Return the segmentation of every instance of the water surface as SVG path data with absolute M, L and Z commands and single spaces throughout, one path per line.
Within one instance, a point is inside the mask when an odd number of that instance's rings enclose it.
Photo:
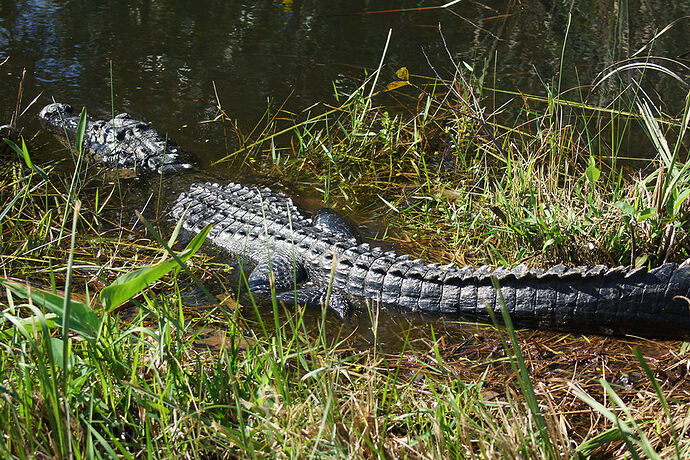
M 659 30 L 690 12 L 690 2 L 589 0 L 573 2 L 570 25 L 571 2 L 551 0 L 495 1 L 462 1 L 446 9 L 428 9 L 443 3 L 439 1 L 349 1 L 345 2 L 299 1 L 142 0 L 123 2 L 96 0 L 0 0 L 0 59 L 10 58 L 0 69 L 0 120 L 8 120 L 15 104 L 17 84 L 22 68 L 27 70 L 24 103 L 41 93 L 39 104 L 22 119 L 23 125 L 36 128 L 35 111 L 52 98 L 82 106 L 99 117 L 124 110 L 153 123 L 208 164 L 237 147 L 233 136 L 217 124 L 198 124 L 216 117 L 218 101 L 245 133 L 259 120 L 269 104 L 274 107 L 288 101 L 285 107 L 296 112 L 318 101 L 334 103 L 334 87 L 343 95 L 360 84 L 364 76 L 378 66 L 389 29 L 392 33 L 381 82 L 392 81 L 396 68 L 407 66 L 412 74 L 452 76 L 452 60 L 464 61 L 479 73 L 486 68 L 486 84 L 507 90 L 545 95 L 545 87 L 559 83 L 556 77 L 562 66 L 561 88 L 588 85 L 610 63 L 628 57 L 647 44 Z M 683 59 L 687 58 L 688 19 L 681 19 L 642 54 Z M 650 76 L 651 94 L 660 93 L 671 106 L 683 99 L 684 93 L 672 79 Z M 667 64 L 684 79 L 688 73 L 678 64 Z M 439 26 L 446 38 L 447 48 L 439 35 Z

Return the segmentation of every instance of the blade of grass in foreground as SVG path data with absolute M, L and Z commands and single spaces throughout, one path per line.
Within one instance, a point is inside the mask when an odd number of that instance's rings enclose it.
M 524 397 L 533 416 L 536 424 L 548 458 L 555 458 L 556 454 L 549 438 L 548 429 L 545 421 L 541 413 L 529 375 L 517 338 L 513 324 L 506 306 L 504 298 L 497 278 L 492 275 L 491 280 L 496 294 L 497 302 L 500 306 L 503 321 L 506 327 L 511 343 L 509 347 L 499 329 L 499 335 L 503 346 L 507 354 L 510 358 L 510 363 L 516 375 Z M 495 314 L 491 308 L 487 308 L 489 314 L 494 324 L 498 325 Z
M 674 442 L 676 458 L 680 460 L 681 458 L 678 435 L 675 429 L 669 408 L 667 400 L 662 390 L 660 385 L 649 366 L 642 355 L 642 354 L 637 346 L 633 351 L 633 353 L 637 359 L 651 383 L 664 410 L 667 419 L 670 423 L 669 426 Z
M 0 279 L 0 283 L 17 296 L 24 299 L 30 299 L 33 304 L 41 307 L 50 312 L 45 318 L 50 320 L 47 324 L 48 329 L 57 325 L 51 318 L 55 318 L 61 325 L 65 324 L 64 316 L 66 312 L 65 305 L 65 298 L 55 294 L 38 289 L 29 287 L 13 281 Z M 98 317 L 89 307 L 82 303 L 70 299 L 68 311 L 70 318 L 67 323 L 70 330 L 78 335 L 82 338 L 88 341 L 95 341 L 97 336 L 100 321 Z M 27 325 L 35 323 L 36 318 L 33 316 L 25 319 L 28 323 L 21 323 Z
M 102 290 L 100 296 L 104 306 L 109 310 L 121 304 L 136 295 L 150 285 L 172 270 L 183 268 L 186 261 L 198 251 L 211 228 L 210 224 L 192 239 L 184 251 L 176 255 L 169 250 L 173 258 L 156 264 L 147 266 L 120 276 L 113 283 Z
M 9 139 L 3 139 L 18 155 L 21 159 L 22 158 L 27 166 L 34 171 L 36 171 L 43 179 L 47 181 L 48 177 L 45 171 L 39 167 L 34 164 L 30 157 L 24 138 L 21 138 L 22 144 L 21 149 L 19 146 Z

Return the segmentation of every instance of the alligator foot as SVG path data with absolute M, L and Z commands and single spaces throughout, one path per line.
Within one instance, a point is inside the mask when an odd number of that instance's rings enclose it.
M 291 258 L 278 255 L 274 255 L 271 260 L 258 264 L 253 270 L 247 279 L 249 288 L 253 293 L 269 294 L 274 290 L 278 301 L 291 305 L 304 305 L 308 307 L 321 307 L 325 305 L 336 313 L 341 319 L 347 317 L 350 312 L 350 303 L 344 295 L 336 291 L 329 292 L 326 288 L 309 287 L 297 288 L 297 285 L 307 280 L 307 274 L 302 265 L 297 263 Z
M 278 255 L 274 255 L 271 259 L 257 265 L 252 271 L 247 280 L 249 288 L 252 292 L 261 293 L 270 293 L 272 287 L 277 291 L 281 291 L 294 288 L 299 283 L 306 281 L 308 275 L 300 263 L 293 262 L 292 258 L 282 256 Z
M 321 308 L 324 304 L 337 315 L 341 319 L 347 318 L 351 312 L 351 306 L 345 295 L 338 291 L 333 290 L 329 293 L 327 288 L 308 287 L 294 290 L 295 291 L 287 291 L 276 294 L 276 299 L 281 302 L 291 305 L 302 305 L 313 308 Z

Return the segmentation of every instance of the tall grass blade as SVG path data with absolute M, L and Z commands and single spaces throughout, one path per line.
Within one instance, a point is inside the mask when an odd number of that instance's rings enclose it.
M 599 434 L 580 443 L 575 449 L 575 453 L 579 454 L 582 457 L 588 457 L 595 453 L 596 450 L 609 443 L 619 441 L 623 439 L 622 433 L 618 427 L 613 427 Z
M 680 460 L 681 456 L 678 435 L 675 429 L 672 416 L 671 415 L 667 400 L 661 387 L 639 349 L 640 348 L 635 348 L 633 352 L 648 378 L 664 410 L 666 418 L 669 422 L 669 425 L 674 442 L 675 453 L 678 460 Z
M 33 304 L 42 307 L 53 315 L 64 326 L 65 322 L 64 317 L 66 312 L 65 307 L 66 299 L 58 295 L 35 288 L 30 288 L 14 281 L 4 279 L 0 279 L 0 283 L 7 288 L 14 294 L 21 298 L 30 299 Z M 71 331 L 76 333 L 84 339 L 91 341 L 96 340 L 100 326 L 100 320 L 97 314 L 90 309 L 85 304 L 70 299 L 68 312 L 70 316 L 68 324 Z M 54 318 L 51 316 L 41 314 L 41 320 Z M 36 320 L 31 317 L 27 319 L 29 325 Z M 46 328 L 48 328 L 54 322 L 50 321 L 46 323 Z
M 123 303 L 136 295 L 169 272 L 175 270 L 179 271 L 183 264 L 198 251 L 212 226 L 208 225 L 190 241 L 185 250 L 176 255 L 172 254 L 173 258 L 159 263 L 138 269 L 120 276 L 111 284 L 103 289 L 100 294 L 101 301 L 106 309 L 109 310 Z
M 6 138 L 3 139 L 5 143 L 9 145 L 25 163 L 30 169 L 36 172 L 40 175 L 43 180 L 48 181 L 48 177 L 45 171 L 41 168 L 35 165 L 32 160 L 28 151 L 27 146 L 23 137 L 22 138 L 22 146 L 21 148 L 15 143 L 11 140 Z
M 539 407 L 531 380 L 519 344 L 512 321 L 503 296 L 498 279 L 492 275 L 491 279 L 493 287 L 496 293 L 497 304 L 501 309 L 502 318 L 509 336 L 511 343 L 509 347 L 501 333 L 500 335 L 503 346 L 508 356 L 512 356 L 510 363 L 513 368 L 528 406 L 533 416 L 538 429 L 541 441 L 543 442 L 545 451 L 550 458 L 555 457 L 555 451 L 549 437 L 548 428 Z M 494 324 L 498 325 L 495 315 L 492 309 L 488 306 L 487 310 Z

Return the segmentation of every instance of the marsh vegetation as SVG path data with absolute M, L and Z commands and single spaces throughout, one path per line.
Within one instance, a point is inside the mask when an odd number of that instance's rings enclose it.
M 255 304 L 243 291 L 235 265 L 221 254 L 199 250 L 200 238 L 184 244 L 162 208 L 132 219 L 127 195 L 137 182 L 105 174 L 83 159 L 79 148 L 57 150 L 43 135 L 29 136 L 25 140 L 7 131 L 0 174 L 0 265 L 3 271 L 0 328 L 0 452 L 7 457 L 236 457 L 587 458 L 687 458 L 690 454 L 688 344 L 631 337 L 586 336 L 461 323 L 453 319 L 392 312 L 373 304 L 344 324 L 323 311 Z M 241 130 L 219 96 L 213 125 L 236 138 L 239 144 L 215 164 L 278 183 L 289 190 L 345 212 L 373 239 L 424 259 L 443 263 L 546 266 L 552 264 L 650 266 L 690 258 L 688 231 L 690 180 L 686 133 L 690 120 L 690 98 L 682 82 L 675 93 L 683 96 L 665 106 L 652 97 L 657 73 L 680 81 L 674 63 L 663 66 L 647 51 L 640 60 L 615 63 L 588 87 L 566 88 L 557 77 L 532 94 L 501 90 L 487 67 L 477 68 L 448 52 L 442 64 L 430 61 L 425 76 L 380 66 L 363 76 L 358 86 L 344 93 L 334 84 L 335 103 L 313 105 L 298 111 L 272 103 L 253 130 Z

